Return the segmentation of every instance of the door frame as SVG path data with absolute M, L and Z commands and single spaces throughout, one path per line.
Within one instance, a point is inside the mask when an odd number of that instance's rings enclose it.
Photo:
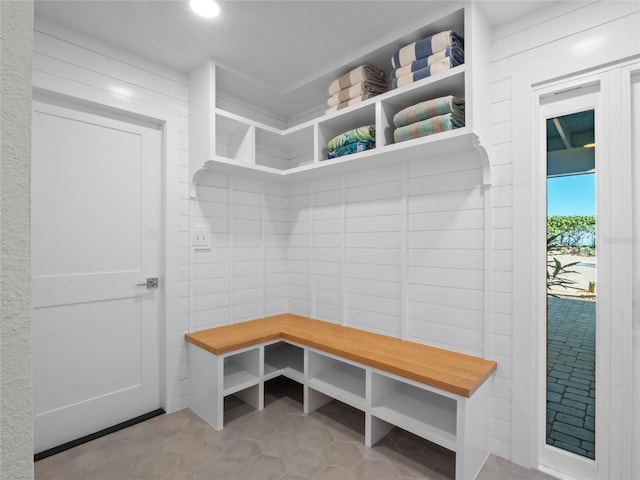
M 610 230 L 607 213 L 603 214 L 611 196 L 607 186 L 610 175 L 607 166 L 609 155 L 609 136 L 605 129 L 608 113 L 605 103 L 606 93 L 602 79 L 596 76 L 583 78 L 557 85 L 535 89 L 537 109 L 535 171 L 534 201 L 536 229 L 534 249 L 535 279 L 533 293 L 536 348 L 536 395 L 537 421 L 536 426 L 539 469 L 559 474 L 570 472 L 572 476 L 586 480 L 597 480 L 599 470 L 606 470 L 608 456 L 605 447 L 608 439 L 608 423 L 602 420 L 608 416 L 608 404 L 606 392 L 610 390 L 607 372 L 610 362 L 608 321 L 599 321 L 608 317 L 610 300 L 609 287 L 610 272 L 607 248 L 598 240 L 597 253 L 598 262 L 596 273 L 598 289 L 598 299 L 596 303 L 596 394 L 596 461 L 546 445 L 546 404 L 547 358 L 546 354 L 547 320 L 546 267 L 547 263 L 546 236 L 547 201 L 546 196 L 546 119 L 594 109 L 596 145 L 596 219 L 596 238 L 605 238 Z
M 55 104 L 64 104 L 83 110 L 124 119 L 129 118 L 138 122 L 159 124 L 162 137 L 162 169 L 163 209 L 162 220 L 164 224 L 162 266 L 159 275 L 164 284 L 164 298 L 160 308 L 160 399 L 163 409 L 168 413 L 182 408 L 179 387 L 176 379 L 180 378 L 181 347 L 183 340 L 180 334 L 179 259 L 180 231 L 179 233 L 180 173 L 179 118 L 177 112 L 128 97 L 117 95 L 75 82 L 57 82 L 53 85 L 40 86 L 34 81 L 32 99 Z
M 599 85 L 599 97 L 596 125 L 599 146 L 596 151 L 597 163 L 600 156 L 596 186 L 598 202 L 596 209 L 598 234 L 598 293 L 596 335 L 597 362 L 596 367 L 597 384 L 596 401 L 596 478 L 632 478 L 633 446 L 631 418 L 633 418 L 633 378 L 631 368 L 633 358 L 631 329 L 632 319 L 632 237 L 633 213 L 630 203 L 632 196 L 632 160 L 630 148 L 630 79 L 639 69 L 638 61 L 621 63 L 569 78 L 539 83 L 531 86 L 533 141 L 531 196 L 533 218 L 528 221 L 532 236 L 532 256 L 527 263 L 533 280 L 531 284 L 532 328 L 531 365 L 536 373 L 533 383 L 533 401 L 534 413 L 529 417 L 531 422 L 531 456 L 534 465 L 563 478 L 588 478 L 589 468 L 582 470 L 578 461 L 571 474 L 560 475 L 555 467 L 564 465 L 562 458 L 558 464 L 543 465 L 548 458 L 542 454 L 545 446 L 546 370 L 545 326 L 546 304 L 545 273 L 543 267 L 546 263 L 546 243 L 541 240 L 546 228 L 546 194 L 545 142 L 546 138 L 541 104 L 544 98 L 589 85 Z M 583 109 L 591 108 L 585 104 Z

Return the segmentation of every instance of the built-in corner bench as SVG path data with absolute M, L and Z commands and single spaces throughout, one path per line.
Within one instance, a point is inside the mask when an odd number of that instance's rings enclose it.
M 264 382 L 281 375 L 303 384 L 304 393 L 304 411 L 308 414 L 335 398 L 365 412 L 365 444 L 370 447 L 396 426 L 456 452 L 456 479 L 474 479 L 489 453 L 490 382 L 485 382 L 497 368 L 496 362 L 348 327 L 291 314 L 290 313 L 187 334 L 190 375 L 190 407 L 216 430 L 223 427 L 224 397 L 233 394 L 260 411 L 264 405 Z

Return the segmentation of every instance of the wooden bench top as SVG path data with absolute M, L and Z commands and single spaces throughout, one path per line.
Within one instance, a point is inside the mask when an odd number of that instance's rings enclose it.
M 273 340 L 284 339 L 338 356 L 469 398 L 474 392 L 497 368 L 497 363 L 477 357 L 361 330 L 292 314 L 284 314 L 205 330 L 184 335 L 187 341 L 217 355 Z

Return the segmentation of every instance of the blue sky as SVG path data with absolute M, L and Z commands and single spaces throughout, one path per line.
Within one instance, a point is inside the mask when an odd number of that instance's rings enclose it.
M 586 216 L 595 214 L 595 173 L 547 178 L 547 216 L 562 215 L 575 215 Z

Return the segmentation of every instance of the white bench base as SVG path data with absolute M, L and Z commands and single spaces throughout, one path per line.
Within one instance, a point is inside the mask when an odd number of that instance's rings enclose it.
M 233 394 L 259 411 L 264 408 L 264 382 L 282 375 L 302 384 L 304 394 L 303 405 L 305 413 L 311 413 L 335 398 L 365 413 L 365 445 L 371 447 L 396 426 L 456 452 L 456 480 L 475 479 L 489 454 L 490 381 L 485 381 L 469 398 L 445 391 L 309 347 L 282 340 L 277 340 L 218 355 L 210 353 L 195 345 L 187 343 L 190 369 L 190 408 L 217 431 L 224 427 L 224 397 Z

